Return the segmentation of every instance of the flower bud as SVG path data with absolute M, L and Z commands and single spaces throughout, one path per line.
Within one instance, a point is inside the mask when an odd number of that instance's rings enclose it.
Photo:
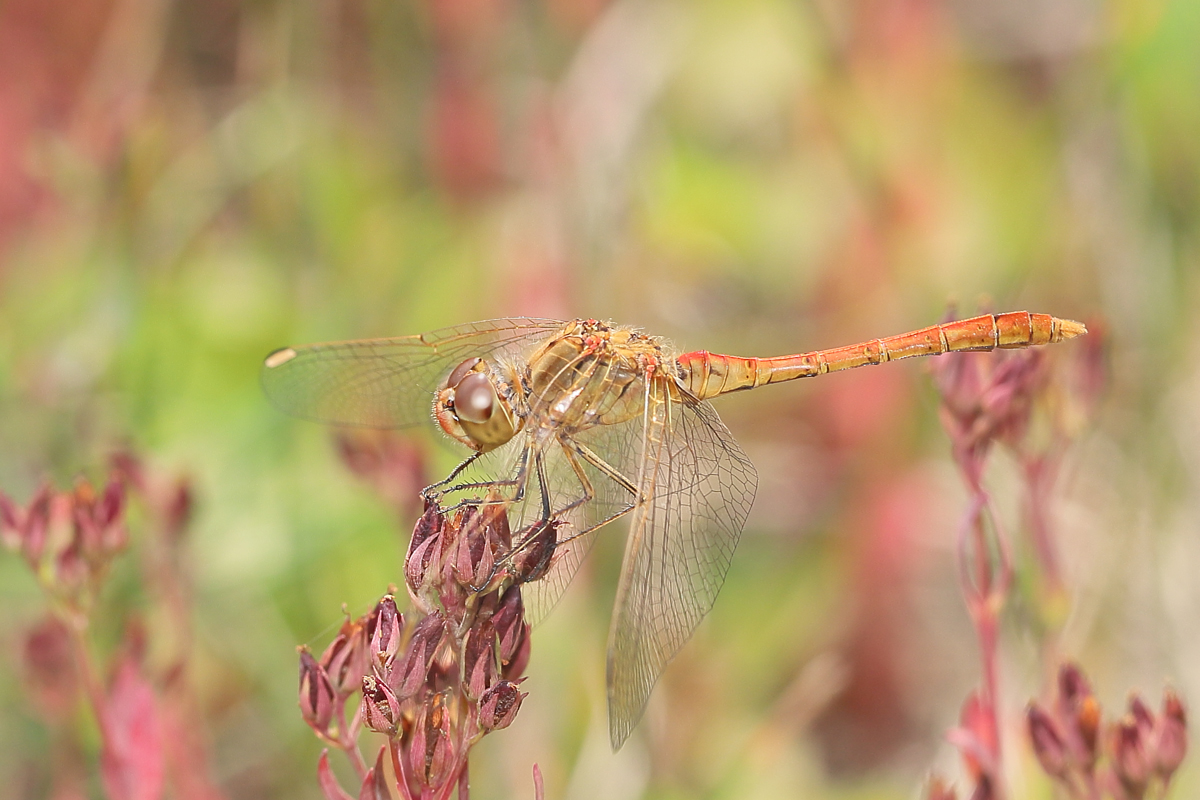
M 519 585 L 512 585 L 505 592 L 493 617 L 493 621 L 500 644 L 500 656 L 503 661 L 510 660 L 521 644 L 527 629 L 523 614 L 523 600 Z
M 399 730 L 402 712 L 398 698 L 387 684 L 371 675 L 364 675 L 362 682 L 362 717 L 364 725 L 372 730 L 393 737 Z
M 516 683 L 506 680 L 501 680 L 484 692 L 480 699 L 479 724 L 485 732 L 506 728 L 512 723 L 526 694 L 519 691 Z
M 474 591 L 481 591 L 492 576 L 495 565 L 495 550 L 489 538 L 488 524 L 494 517 L 494 513 L 473 507 L 465 507 L 462 512 L 462 521 L 455 554 L 453 560 L 453 576 L 459 584 Z
M 425 768 L 423 772 L 425 784 L 431 788 L 442 787 L 450 777 L 450 773 L 455 763 L 455 755 L 450 727 L 451 721 L 444 692 L 433 695 L 427 706 L 427 712 L 425 716 Z
M 106 486 L 104 492 L 97 498 L 94 488 L 85 480 L 79 480 L 73 494 L 72 516 L 75 529 L 75 540 L 79 542 L 85 559 L 89 561 L 103 559 L 123 549 L 129 539 L 122 521 L 125 493 L 124 483 L 114 477 Z
M 445 624 L 438 614 L 430 614 L 421 620 L 417 625 L 404 655 L 393 670 L 390 683 L 398 696 L 405 698 L 415 695 L 426 682 L 429 670 L 445 632 Z
M 1086 771 L 1093 767 L 1097 759 L 1101 714 L 1100 706 L 1092 691 L 1090 684 L 1080 668 L 1074 663 L 1064 662 L 1060 668 L 1058 679 L 1059 697 L 1057 707 L 1059 722 L 1066 728 L 1060 732 L 1079 766 Z
M 489 543 L 499 552 L 507 552 L 512 549 L 512 538 L 508 515 L 508 510 L 510 506 L 494 487 L 489 492 L 482 507 L 486 533 Z
M 299 652 L 300 659 L 299 676 L 299 703 L 304 720 L 321 736 L 330 736 L 329 728 L 334 709 L 334 691 L 331 683 L 324 670 L 313 657 L 307 647 L 300 647 Z
M 48 484 L 43 484 L 31 500 L 27 508 L 23 510 L 8 497 L 0 492 L 0 539 L 6 546 L 20 550 L 29 564 L 35 565 L 40 561 L 45 548 L 50 523 L 53 492 Z
M 1137 721 L 1132 714 L 1126 714 L 1121 721 L 1114 725 L 1110 734 L 1110 745 L 1112 765 L 1113 770 L 1128 794 L 1135 798 L 1142 797 L 1149 781 L 1151 769 L 1146 750 L 1146 743 L 1143 739 Z
M 1066 776 L 1068 768 L 1068 755 L 1066 746 L 1053 721 L 1047 713 L 1036 703 L 1031 703 L 1027 711 L 1027 718 L 1030 740 L 1035 754 L 1044 771 L 1050 776 L 1061 779 Z
M 513 571 L 517 583 L 525 583 L 535 581 L 545 576 L 551 565 L 558 539 L 558 528 L 568 523 L 556 520 L 545 524 L 530 534 L 520 546 L 519 552 L 513 556 Z
M 377 668 L 385 670 L 390 666 L 399 649 L 404 623 L 403 616 L 398 610 L 393 596 L 389 594 L 382 597 L 369 616 L 366 625 L 366 632 L 370 639 L 370 652 Z
M 523 675 L 528 665 L 531 653 L 531 638 L 527 624 L 523 629 L 523 634 L 516 650 L 507 661 L 502 661 L 501 672 L 502 677 L 511 680 L 515 680 Z
M 445 526 L 445 518 L 435 501 L 427 500 L 424 512 L 415 526 L 404 563 L 405 582 L 410 592 L 414 597 L 419 597 L 427 585 L 433 581 L 438 567 L 437 559 L 442 533 Z
M 1186 713 L 1182 702 L 1175 692 L 1168 688 L 1164 692 L 1162 710 L 1159 719 L 1159 727 L 1155 752 L 1155 768 L 1164 782 L 1168 782 L 1181 763 L 1186 754 L 1187 746 Z
M 1129 703 L 1129 714 L 1133 719 L 1138 728 L 1140 737 L 1144 741 L 1148 741 L 1154 731 L 1155 723 L 1153 713 L 1136 692 L 1130 694 Z
M 343 698 L 360 688 L 362 677 L 367 667 L 367 645 L 365 631 L 362 622 L 347 620 L 338 635 L 329 645 L 322 655 L 319 662 L 329 679 L 335 694 Z
M 497 678 L 496 655 L 495 645 L 497 636 L 492 618 L 476 622 L 468 633 L 464 649 L 464 675 L 466 679 L 464 686 L 467 697 L 471 699 L 478 699 L 487 688 L 491 686 Z

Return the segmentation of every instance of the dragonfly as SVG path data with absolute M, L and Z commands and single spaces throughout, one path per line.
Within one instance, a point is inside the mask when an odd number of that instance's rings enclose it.
M 721 395 L 867 365 L 954 352 L 1020 348 L 1064 341 L 1087 333 L 1080 322 L 1020 311 L 978 316 L 838 348 L 774 357 L 740 357 L 701 351 L 678 353 L 662 338 L 606 321 L 512 318 L 470 323 L 413 336 L 313 344 L 279 349 L 265 358 L 261 382 L 273 405 L 293 416 L 339 425 L 390 429 L 432 422 L 471 452 L 447 478 L 425 490 L 425 497 L 444 507 L 505 502 L 514 536 L 513 551 L 497 563 L 498 570 L 552 529 L 552 557 L 541 578 L 522 587 L 534 622 L 549 611 L 575 573 L 601 527 L 626 518 L 629 528 L 609 634 L 606 671 L 611 743 L 618 750 L 640 718 L 657 679 L 711 609 L 726 576 L 757 490 L 757 471 L 709 401 Z

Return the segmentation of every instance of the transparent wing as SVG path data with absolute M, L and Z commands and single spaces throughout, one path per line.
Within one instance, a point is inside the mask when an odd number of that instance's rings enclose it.
M 555 455 L 546 459 L 553 508 L 565 509 L 582 496 L 583 485 L 575 469 L 581 471 L 591 491 L 591 500 L 558 514 L 558 518 L 569 523 L 558 529 L 558 543 L 550 570 L 542 579 L 526 585 L 523 590 L 529 622 L 536 624 L 546 617 L 561 597 L 593 545 L 600 528 L 625 516 L 635 507 L 636 469 L 642 431 L 641 418 L 624 423 L 594 427 L 564 441 L 571 454 L 561 445 Z
M 500 353 L 510 356 L 532 346 L 563 326 L 561 321 L 526 318 L 512 318 L 471 323 L 408 337 L 315 344 L 279 350 L 267 357 L 261 372 L 262 385 L 270 401 L 285 414 L 327 423 L 377 428 L 397 428 L 421 423 L 429 419 L 433 395 L 444 376 L 464 359 Z
M 614 750 L 620 747 L 641 715 L 651 691 L 665 665 L 674 657 L 712 606 L 726 574 L 756 491 L 757 477 L 755 469 L 710 405 L 685 394 L 680 402 L 669 402 L 665 380 L 649 382 L 638 481 L 642 499 L 633 511 L 609 640 L 608 671 L 610 734 Z
M 538 436 L 528 428 L 511 442 L 481 456 L 458 475 L 455 482 L 464 487 L 447 493 L 442 499 L 443 507 L 462 502 L 480 502 L 493 490 L 508 502 L 509 523 L 519 546 L 521 531 L 530 531 L 542 521 L 547 505 L 552 519 L 568 523 L 557 529 L 558 543 L 547 575 L 522 587 L 527 619 L 533 625 L 543 620 L 559 600 L 591 548 L 600 527 L 626 516 L 634 507 L 636 467 L 639 459 L 643 426 L 640 417 L 625 423 L 597 426 L 570 437 Z M 539 460 L 545 481 L 544 487 L 536 471 Z

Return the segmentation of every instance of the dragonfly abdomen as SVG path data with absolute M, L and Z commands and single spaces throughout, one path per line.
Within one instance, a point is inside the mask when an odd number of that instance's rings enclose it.
M 1047 315 L 1020 311 L 994 315 L 985 315 L 938 325 L 894 336 L 843 347 L 801 354 L 764 358 L 748 358 L 697 351 L 680 356 L 678 361 L 684 386 L 700 400 L 769 384 L 906 358 L 972 350 L 1012 349 L 1054 343 L 1086 333 L 1086 328 L 1080 323 Z

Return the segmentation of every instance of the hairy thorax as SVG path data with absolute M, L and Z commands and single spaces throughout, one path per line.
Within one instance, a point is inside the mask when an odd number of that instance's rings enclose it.
M 608 425 L 626 421 L 643 413 L 645 407 L 647 382 L 658 378 L 671 362 L 664 353 L 660 339 L 624 327 L 615 327 L 593 320 L 576 320 L 565 325 L 562 330 L 535 351 L 529 359 L 525 384 L 529 413 L 542 424 L 574 432 L 598 425 Z

